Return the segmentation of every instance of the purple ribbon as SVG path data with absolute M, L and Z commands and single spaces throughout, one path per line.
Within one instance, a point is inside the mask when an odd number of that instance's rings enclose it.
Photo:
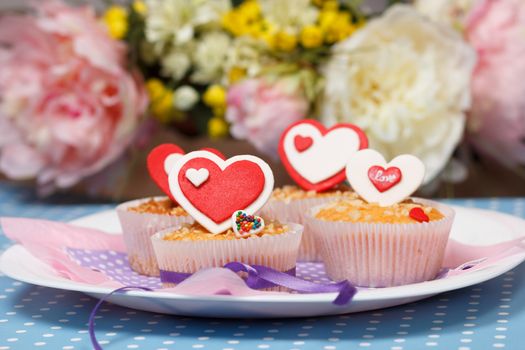
M 287 288 L 298 292 L 307 293 L 339 293 L 332 303 L 336 305 L 344 305 L 351 301 L 358 290 L 346 280 L 336 283 L 331 283 L 321 284 L 308 281 L 295 277 L 295 269 L 284 272 L 277 271 L 271 268 L 259 265 L 250 265 L 238 262 L 231 262 L 223 266 L 235 272 L 244 272 L 249 275 L 245 281 L 246 285 L 253 289 L 264 289 L 278 286 Z M 162 282 L 178 284 L 192 275 L 188 273 L 183 273 L 161 270 L 160 277 Z
M 96 338 L 95 331 L 95 326 L 94 322 L 96 314 L 101 305 L 110 297 L 114 294 L 130 290 L 135 290 L 137 289 L 145 291 L 153 291 L 152 289 L 138 286 L 126 286 L 114 290 L 106 295 L 100 299 L 91 312 L 88 321 L 90 339 L 94 350 L 103 350 Z
M 255 289 L 263 289 L 278 286 L 304 293 L 339 293 L 332 303 L 340 306 L 349 303 L 357 292 L 357 289 L 347 280 L 336 283 L 329 283 L 323 284 L 306 281 L 295 276 L 295 268 L 285 272 L 281 272 L 261 265 L 250 265 L 238 262 L 230 262 L 223 267 L 235 272 L 246 272 L 248 276 L 245 281 L 248 287 Z M 95 331 L 95 317 L 98 310 L 105 301 L 114 294 L 131 290 L 135 290 L 152 291 L 152 289 L 138 286 L 126 286 L 114 290 L 100 299 L 91 312 L 88 321 L 90 338 L 94 350 L 103 350 L 96 338 Z M 182 273 L 160 270 L 160 277 L 162 282 L 179 284 L 193 274 L 188 273 Z

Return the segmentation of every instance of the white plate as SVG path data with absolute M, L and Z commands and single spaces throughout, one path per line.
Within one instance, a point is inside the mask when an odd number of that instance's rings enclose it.
M 489 280 L 510 270 L 525 260 L 525 254 L 500 261 L 484 269 L 449 278 L 396 287 L 360 290 L 348 306 L 336 306 L 331 303 L 336 294 L 303 294 L 277 295 L 246 297 L 218 296 L 204 296 L 195 297 L 155 292 L 132 291 L 112 296 L 109 300 L 113 303 L 131 308 L 161 313 L 181 315 L 210 317 L 249 318 L 305 317 L 340 314 L 390 307 L 419 300 L 436 294 L 461 288 Z M 505 241 L 525 235 L 525 221 L 516 217 L 484 210 L 455 207 L 456 216 L 451 235 L 454 239 L 468 244 L 487 245 Z M 110 292 L 111 288 L 104 288 L 71 281 L 54 275 L 47 266 L 33 256 L 19 244 L 7 249 L 0 259 L 0 270 L 9 277 L 28 283 L 67 290 L 80 291 L 99 298 Z M 72 224 L 99 229 L 109 232 L 118 232 L 120 228 L 115 211 L 105 211 L 72 221 Z

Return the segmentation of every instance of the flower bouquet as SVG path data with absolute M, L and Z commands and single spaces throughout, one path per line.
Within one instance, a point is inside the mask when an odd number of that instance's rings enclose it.
M 146 145 L 152 127 L 177 131 L 169 137 L 208 137 L 213 140 L 237 139 L 246 141 L 270 159 L 277 158 L 278 137 L 289 124 L 306 117 L 318 119 L 327 126 L 346 121 L 360 126 L 367 134 L 371 146 L 389 157 L 402 153 L 412 153 L 422 159 L 428 169 L 425 184 L 450 172 L 452 156 L 460 143 L 472 145 L 474 149 L 514 168 L 525 163 L 525 107 L 520 92 L 525 88 L 518 58 L 522 45 L 519 37 L 525 27 L 525 6 L 519 0 L 459 0 L 417 1 L 413 4 L 394 4 L 378 11 L 367 10 L 367 1 L 301 0 L 282 1 L 276 0 L 150 0 L 111 5 L 98 13 L 88 6 L 72 7 L 55 0 L 35 4 L 28 13 L 0 16 L 0 172 L 12 179 L 35 179 L 42 194 L 58 188 L 67 188 L 94 174 L 103 174 L 104 181 L 119 168 L 116 161 Z M 120 169 L 120 177 L 112 176 L 114 182 L 133 171 Z

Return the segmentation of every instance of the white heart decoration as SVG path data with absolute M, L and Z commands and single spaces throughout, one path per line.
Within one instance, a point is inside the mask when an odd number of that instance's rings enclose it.
M 318 183 L 331 177 L 344 169 L 347 162 L 352 153 L 360 148 L 360 140 L 358 135 L 354 130 L 347 128 L 339 128 L 331 130 L 324 135 L 313 125 L 304 123 L 306 124 L 300 124 L 291 129 L 286 135 L 283 142 L 283 147 L 289 161 L 295 170 L 304 178 L 311 183 Z M 294 143 L 296 136 L 306 137 L 310 137 L 314 143 L 304 151 L 298 151 Z
M 346 167 L 346 175 L 349 182 L 353 189 L 364 199 L 370 203 L 377 203 L 381 206 L 386 207 L 402 201 L 411 195 L 421 184 L 423 180 L 425 172 L 424 164 L 415 156 L 406 154 L 395 157 L 391 162 L 387 163 L 383 156 L 377 151 L 370 149 L 365 149 L 353 154 Z M 399 182 L 384 192 L 380 192 L 373 184 L 368 175 L 370 168 L 375 166 L 379 166 L 385 169 L 396 167 L 401 171 L 402 176 Z
M 263 173 L 265 181 L 264 186 L 258 198 L 253 201 L 249 206 L 242 209 L 247 213 L 251 215 L 263 207 L 272 194 L 274 183 L 273 173 L 268 164 L 261 159 L 257 157 L 249 155 L 243 155 L 235 156 L 226 160 L 222 159 L 212 152 L 202 150 L 200 151 L 195 151 L 185 154 L 175 165 L 169 174 L 168 179 L 170 190 L 179 205 L 183 207 L 192 217 L 209 231 L 214 234 L 218 234 L 225 231 L 232 226 L 230 217 L 221 223 L 216 223 L 194 206 L 183 193 L 178 180 L 180 171 L 187 162 L 195 158 L 205 158 L 213 162 L 222 170 L 226 169 L 229 165 L 243 160 L 247 160 L 257 164 Z
M 209 178 L 209 172 L 207 169 L 203 168 L 199 169 L 195 169 L 191 168 L 186 171 L 185 175 L 188 179 L 194 186 L 198 188 L 199 187 Z
M 164 169 L 167 175 L 170 171 L 173 168 L 176 163 L 183 155 L 179 153 L 173 153 L 166 157 L 164 161 Z

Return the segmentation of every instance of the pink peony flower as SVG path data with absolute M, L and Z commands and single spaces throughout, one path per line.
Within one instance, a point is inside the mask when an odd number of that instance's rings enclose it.
M 276 159 L 278 142 L 281 134 L 290 124 L 305 117 L 308 110 L 308 102 L 297 88 L 297 84 L 291 83 L 284 79 L 272 84 L 262 79 L 247 79 L 231 87 L 228 92 L 226 118 L 232 125 L 230 131 L 233 137 L 248 140 L 260 151 Z
M 525 8 L 525 2 L 521 0 L 481 0 L 474 7 L 467 20 L 465 27 L 465 33 L 468 41 L 476 50 L 478 54 L 478 63 L 474 73 L 472 85 L 473 105 L 469 122 L 472 142 L 481 151 L 491 155 L 511 166 L 518 163 L 525 164 Z
M 146 96 L 139 79 L 126 71 L 124 64 L 126 52 L 124 44 L 110 38 L 89 7 L 74 8 L 57 1 L 47 1 L 35 6 L 33 15 L 7 16 L 0 18 L 0 171 L 10 178 L 17 179 L 36 178 L 41 190 L 70 187 L 85 177 L 101 170 L 118 157 L 133 139 L 146 107 Z

